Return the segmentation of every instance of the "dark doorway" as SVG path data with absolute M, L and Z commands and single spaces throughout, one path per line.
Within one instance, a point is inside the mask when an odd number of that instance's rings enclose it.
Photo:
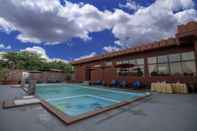
M 88 81 L 92 80 L 91 79 L 91 70 L 88 68 L 86 68 L 85 76 L 85 80 Z

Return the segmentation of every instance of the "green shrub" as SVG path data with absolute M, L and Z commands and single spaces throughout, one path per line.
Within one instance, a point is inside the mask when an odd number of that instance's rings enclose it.
M 0 69 L 0 81 L 7 80 L 9 72 L 9 69 L 5 68 L 1 68 L 3 69 Z

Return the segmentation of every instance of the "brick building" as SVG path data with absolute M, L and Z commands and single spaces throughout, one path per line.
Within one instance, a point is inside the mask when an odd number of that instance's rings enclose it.
M 174 82 L 181 81 L 189 84 L 193 84 L 197 82 L 197 28 L 197 22 L 190 22 L 189 24 L 183 25 L 178 26 L 176 36 L 165 40 L 161 40 L 156 42 L 144 44 L 137 47 L 125 49 L 123 50 L 104 54 L 72 62 L 75 68 L 75 80 L 79 82 L 86 81 L 91 81 L 102 80 L 109 84 L 110 84 L 112 80 L 125 80 L 129 83 L 138 80 L 149 86 L 151 82 L 159 81 Z

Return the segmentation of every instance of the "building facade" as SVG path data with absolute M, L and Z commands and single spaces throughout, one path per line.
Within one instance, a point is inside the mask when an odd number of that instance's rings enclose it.
M 123 50 L 105 54 L 72 62 L 75 68 L 75 79 L 77 82 L 102 80 L 109 84 L 110 84 L 112 80 L 125 80 L 130 83 L 136 80 L 140 80 L 142 82 L 146 85 L 150 85 L 151 82 L 161 81 L 172 82 L 183 82 L 188 84 L 193 85 L 197 82 L 197 22 L 191 22 L 185 25 L 178 26 L 177 30 L 176 37 L 147 44 L 142 45 L 134 48 L 130 48 Z

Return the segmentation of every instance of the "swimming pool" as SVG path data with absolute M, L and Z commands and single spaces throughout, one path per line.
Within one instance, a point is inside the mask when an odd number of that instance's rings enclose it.
M 36 95 L 46 102 L 57 111 L 61 111 L 62 112 L 68 117 L 72 118 L 76 118 L 79 116 L 87 116 L 83 114 L 87 114 L 91 112 L 107 109 L 115 105 L 119 105 L 124 102 L 130 102 L 138 98 L 144 97 L 146 95 L 143 93 L 134 93 L 123 91 L 98 87 L 92 86 L 85 86 L 77 84 L 52 84 L 50 85 L 37 85 L 36 91 Z

